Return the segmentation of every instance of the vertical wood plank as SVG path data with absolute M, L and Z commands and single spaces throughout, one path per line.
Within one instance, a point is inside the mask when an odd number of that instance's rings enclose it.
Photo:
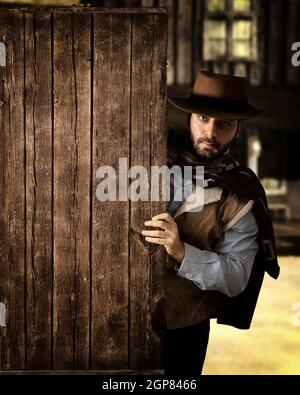
M 1 301 L 5 303 L 7 310 L 7 329 L 2 341 L 1 369 L 5 370 L 16 369 L 24 369 L 25 365 L 25 244 L 25 201 L 24 146 L 25 142 L 24 131 L 24 20 L 22 14 L 5 14 L 0 14 L 0 41 L 4 43 L 6 48 L 6 66 L 0 66 L 0 122 L 1 126 L 0 163 L 0 223 L 1 257 L 0 267 Z
M 152 103 L 152 110 L 151 114 L 152 118 L 151 137 L 151 166 L 164 166 L 167 162 L 167 126 L 166 107 L 167 89 L 166 85 L 167 29 L 167 20 L 166 15 L 154 15 L 153 40 L 154 40 L 152 72 L 152 94 L 155 99 Z M 151 319 L 150 346 L 151 357 L 149 363 L 153 368 L 157 369 L 164 368 L 163 363 L 162 355 L 164 344 L 164 338 L 166 326 L 165 317 L 165 264 L 167 256 L 165 248 L 161 247 L 151 256 L 150 273 L 150 308 Z M 157 202 L 152 202 L 151 216 L 166 212 L 166 202 L 161 200 Z M 153 183 L 150 187 L 153 188 Z
M 51 56 L 51 13 L 38 13 L 36 14 L 25 14 L 25 39 L 26 45 L 25 49 L 26 71 L 25 77 L 26 101 L 26 225 L 26 270 L 27 292 L 26 307 L 27 335 L 26 344 L 27 348 L 26 369 L 51 369 L 52 325 L 52 79 Z
M 284 3 L 280 0 L 272 0 L 270 3 L 269 26 L 268 56 L 269 60 L 268 67 L 268 80 L 269 84 L 274 85 L 283 84 L 285 77 L 285 63 L 283 60 L 286 56 L 286 20 L 285 15 L 286 7 Z
M 177 82 L 180 84 L 190 84 L 192 77 L 192 0 L 184 0 L 186 1 L 179 0 L 178 5 L 178 18 L 177 37 L 178 45 L 177 68 Z
M 90 250 L 90 240 L 89 236 L 90 226 L 90 112 L 90 15 L 64 14 L 54 14 L 54 143 L 54 289 L 53 312 L 53 369 L 86 369 L 89 365 L 89 332 L 90 262 L 89 258 Z
M 166 38 L 166 21 L 163 16 L 156 17 L 149 15 L 142 16 L 133 16 L 132 47 L 132 84 L 134 88 L 132 95 L 131 166 L 142 165 L 148 170 L 149 198 L 151 189 L 150 177 L 151 173 L 151 164 L 164 165 L 166 142 L 166 130 L 164 121 L 165 101 L 166 90 L 165 86 Z M 130 369 L 155 368 L 160 365 L 160 354 L 161 346 L 158 334 L 157 327 L 162 324 L 163 298 L 162 293 L 164 277 L 163 272 L 164 263 L 162 261 L 164 251 L 160 251 L 150 257 L 149 251 L 142 242 L 132 237 L 130 247 L 131 264 L 130 281 Z M 164 212 L 164 202 L 158 202 L 152 206 L 151 201 L 131 202 L 131 223 L 133 228 L 139 231 L 145 228 L 144 221 L 151 219 L 153 215 Z
M 151 157 L 151 119 L 153 98 L 152 91 L 153 33 L 153 15 L 132 16 L 132 83 L 131 120 L 131 166 L 144 166 L 150 175 Z M 130 243 L 130 357 L 130 369 L 140 369 L 148 367 L 151 357 L 150 334 L 151 330 L 150 305 L 150 285 L 149 280 L 151 260 L 147 249 L 142 242 L 132 237 Z M 139 201 L 131 203 L 131 215 L 130 222 L 132 227 L 139 232 L 145 228 L 144 221 L 151 219 L 151 201 Z M 150 180 L 146 186 L 150 187 Z
M 92 321 L 91 342 L 92 358 L 91 365 L 92 369 L 126 369 L 128 365 L 128 346 L 129 294 L 128 290 L 129 250 L 128 242 L 129 226 L 129 201 L 109 201 L 101 202 L 96 197 L 96 190 L 102 179 L 96 179 L 96 170 L 101 166 L 110 165 L 119 175 L 119 158 L 129 158 L 130 130 L 130 73 L 131 51 L 131 15 L 114 14 L 108 15 L 94 14 L 94 52 L 93 83 L 93 158 L 92 255 Z

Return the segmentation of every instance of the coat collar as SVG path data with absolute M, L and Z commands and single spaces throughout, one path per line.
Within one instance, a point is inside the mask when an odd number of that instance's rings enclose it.
M 175 200 L 176 192 L 178 192 L 178 187 L 174 192 L 171 200 L 168 206 L 167 210 L 172 216 L 174 218 L 184 212 L 192 211 L 201 211 L 204 205 L 218 201 L 221 199 L 222 192 L 222 188 L 218 186 L 215 186 L 207 188 L 207 180 L 203 180 L 203 185 L 197 185 L 193 188 L 193 192 L 188 196 L 189 202 L 184 196 L 184 191 L 189 185 L 191 181 L 183 179 L 182 186 L 181 200 Z M 200 204 L 195 201 L 195 197 L 196 193 L 202 195 L 202 198 Z

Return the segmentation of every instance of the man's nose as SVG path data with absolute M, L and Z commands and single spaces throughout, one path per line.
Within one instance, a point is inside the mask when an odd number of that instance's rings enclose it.
M 210 122 L 208 122 L 206 129 L 206 136 L 209 138 L 216 137 L 217 133 L 216 121 L 215 123 L 214 120 L 210 120 Z

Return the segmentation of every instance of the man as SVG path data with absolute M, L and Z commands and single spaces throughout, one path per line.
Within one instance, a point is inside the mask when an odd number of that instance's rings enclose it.
M 263 188 L 255 175 L 250 169 L 243 167 L 229 152 L 231 146 L 239 134 L 241 121 L 259 114 L 257 110 L 248 103 L 246 96 L 247 82 L 246 78 L 203 72 L 197 76 L 192 93 L 189 98 L 168 98 L 171 103 L 188 114 L 186 135 L 170 143 L 168 149 L 168 165 L 191 166 L 204 166 L 204 204 L 202 209 L 198 210 L 186 201 L 176 201 L 172 199 L 167 213 L 160 213 L 144 224 L 154 227 L 158 230 L 146 230 L 142 232 L 148 242 L 164 246 L 168 255 L 166 281 L 166 319 L 167 325 L 164 360 L 166 374 L 185 374 L 194 375 L 201 374 L 206 352 L 211 318 L 216 318 L 218 323 L 231 325 L 241 329 L 249 329 L 265 270 L 276 279 L 279 273 L 273 229 Z M 172 184 L 174 198 L 176 186 Z

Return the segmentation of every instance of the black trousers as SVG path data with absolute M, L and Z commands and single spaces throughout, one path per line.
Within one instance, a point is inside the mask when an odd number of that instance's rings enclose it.
M 210 320 L 208 319 L 194 325 L 177 329 L 166 330 L 164 353 L 164 363 L 165 375 L 174 375 L 197 376 L 201 375 L 206 353 L 209 338 L 210 324 Z

